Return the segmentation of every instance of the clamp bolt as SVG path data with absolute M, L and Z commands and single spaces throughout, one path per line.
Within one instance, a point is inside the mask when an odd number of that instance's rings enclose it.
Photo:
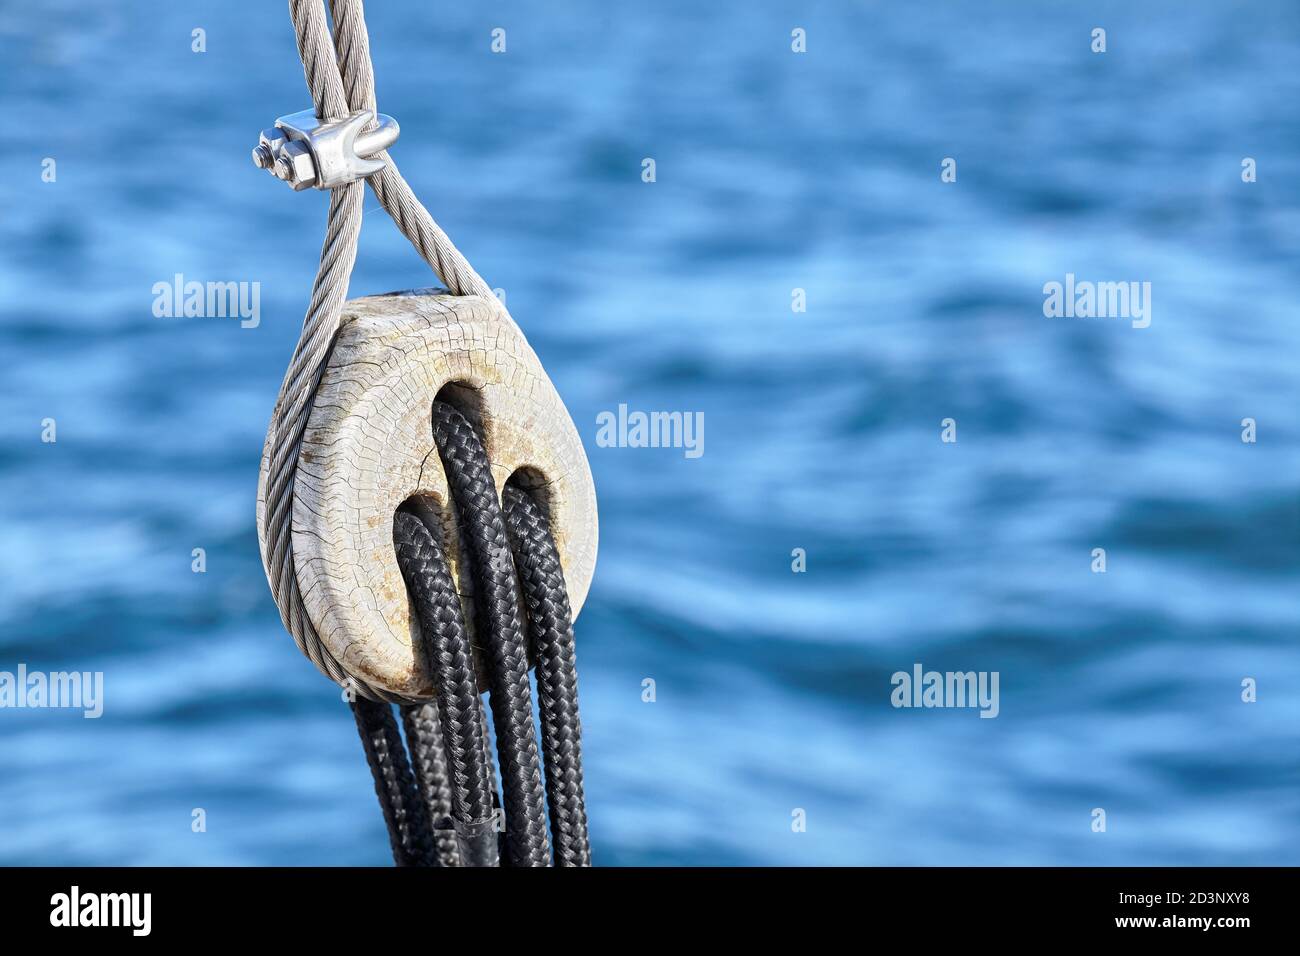
M 279 118 L 275 127 L 261 131 L 258 144 L 252 151 L 252 162 L 259 168 L 266 169 L 297 191 L 313 186 L 320 189 L 328 189 L 362 179 L 383 169 L 383 162 L 372 157 L 391 146 L 399 134 L 398 124 L 389 116 L 359 109 L 341 120 L 320 120 L 311 109 Z M 373 129 L 365 128 L 377 122 Z

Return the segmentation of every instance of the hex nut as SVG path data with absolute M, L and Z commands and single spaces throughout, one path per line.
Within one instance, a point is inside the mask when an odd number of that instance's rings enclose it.
M 259 136 L 259 145 L 266 148 L 273 158 L 278 152 L 289 140 L 283 131 L 277 127 L 273 127 L 262 130 Z
M 286 180 L 297 190 L 309 187 L 315 182 L 316 172 L 309 148 L 301 142 L 293 141 L 286 144 L 280 151 L 280 157 L 276 163 L 278 176 L 281 161 L 288 167 L 288 176 Z

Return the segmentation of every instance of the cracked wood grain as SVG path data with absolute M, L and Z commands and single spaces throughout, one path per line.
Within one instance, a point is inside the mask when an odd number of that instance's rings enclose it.
M 468 417 L 482 436 L 498 491 L 517 470 L 548 510 L 575 618 L 585 601 L 594 569 L 598 538 L 596 503 L 591 473 L 577 430 L 542 366 L 515 323 L 495 298 L 451 295 L 440 289 L 351 299 L 344 307 L 343 323 L 321 379 L 301 447 L 294 489 L 292 540 L 295 568 L 304 604 L 326 648 L 355 676 L 412 699 L 435 695 L 421 652 L 417 626 L 394 552 L 392 529 L 396 508 L 417 495 L 426 515 L 443 528 L 443 539 L 473 636 L 472 580 L 461 572 L 460 532 L 431 429 L 431 404 L 440 391 Z M 269 457 L 264 449 L 259 488 L 259 529 Z

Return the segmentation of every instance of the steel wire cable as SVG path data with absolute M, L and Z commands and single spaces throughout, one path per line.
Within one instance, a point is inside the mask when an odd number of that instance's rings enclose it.
M 497 848 L 489 828 L 497 813 L 496 780 L 488 748 L 488 732 L 459 601 L 437 534 L 406 511 L 394 516 L 395 546 L 434 665 L 438 702 L 412 701 L 352 676 L 324 645 L 303 603 L 291 548 L 294 483 L 302 438 L 340 319 L 357 250 L 365 187 L 357 181 L 331 190 L 325 242 L 299 340 L 285 374 L 268 429 L 266 478 L 259 517 L 266 573 L 284 624 L 303 653 L 327 676 L 346 687 L 398 865 L 494 865 Z M 468 543 L 462 566 L 475 576 L 476 624 L 483 634 L 505 822 L 502 856 L 508 865 L 548 865 L 551 853 L 546 824 L 550 823 L 557 865 L 587 865 L 590 861 L 583 793 L 571 615 L 558 556 L 541 508 L 518 489 L 508 488 L 501 506 L 482 445 L 466 418 L 445 402 L 433 403 L 434 434 Z M 318 118 L 339 118 L 357 109 L 376 109 L 373 69 L 361 0 L 329 0 L 333 31 L 321 0 L 288 0 L 300 58 Z M 367 180 L 381 204 L 454 295 L 490 296 L 493 292 L 423 207 L 386 151 L 377 155 L 385 167 Z M 543 790 L 528 673 L 529 650 L 538 663 L 538 690 L 546 780 Z M 408 758 L 390 703 L 398 703 L 415 767 Z M 517 601 L 519 592 L 526 598 L 527 638 Z

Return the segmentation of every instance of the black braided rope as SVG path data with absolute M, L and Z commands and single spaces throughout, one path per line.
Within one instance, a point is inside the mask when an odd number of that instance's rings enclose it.
M 437 861 L 426 804 L 416 785 L 390 704 L 358 698 L 351 705 L 389 834 L 396 866 L 434 866 Z
M 469 420 L 447 402 L 434 401 L 432 411 L 433 433 L 468 545 L 468 562 L 475 581 L 476 623 L 487 654 L 491 704 L 506 819 L 506 861 L 513 866 L 546 866 L 551 861 L 528 669 L 527 651 L 517 602 L 518 586 L 508 541 L 488 458 Z
M 423 798 L 428 811 L 438 866 L 447 867 L 460 866 L 461 856 L 454 830 L 452 789 L 438 705 L 434 700 L 422 704 L 405 705 L 400 708 L 403 727 L 418 789 Z
M 483 834 L 491 833 L 495 818 L 492 796 L 496 788 L 489 774 L 484 723 L 470 642 L 461 613 L 460 601 L 439 539 L 415 513 L 399 512 L 394 520 L 394 537 L 398 562 L 413 599 L 431 671 L 441 704 L 437 711 L 440 732 L 435 739 L 432 728 L 408 728 L 408 741 L 414 751 L 441 751 L 446 754 L 450 817 L 461 842 L 465 844 L 465 864 L 478 860 L 484 865 L 495 865 L 495 858 L 484 860 Z
M 590 866 L 590 852 L 583 789 L 581 754 L 581 726 L 578 710 L 575 646 L 571 612 L 560 560 L 544 510 L 525 489 L 508 483 L 502 493 L 504 516 L 527 608 L 529 642 L 535 663 L 544 756 L 547 799 L 556 866 Z
M 574 640 L 571 611 L 559 557 L 543 507 L 522 487 L 508 483 L 499 504 L 487 456 L 470 422 L 451 405 L 436 400 L 432 409 L 433 433 L 458 515 L 463 571 L 476 582 L 473 618 L 487 663 L 491 707 L 503 787 L 505 826 L 499 856 L 509 866 L 548 866 L 553 842 L 556 866 L 589 866 L 590 851 L 584 802 Z M 441 539 L 442 527 L 405 508 L 394 517 L 394 542 L 398 563 L 410 592 L 439 702 L 402 707 L 402 717 L 416 769 L 411 773 L 389 706 L 362 701 L 354 704 L 398 865 L 495 866 L 499 860 L 496 836 L 497 795 L 485 711 L 478 690 L 473 649 Z M 536 662 L 545 774 L 545 804 L 528 672 L 529 652 Z M 522 591 L 526 610 L 526 638 L 517 600 Z

